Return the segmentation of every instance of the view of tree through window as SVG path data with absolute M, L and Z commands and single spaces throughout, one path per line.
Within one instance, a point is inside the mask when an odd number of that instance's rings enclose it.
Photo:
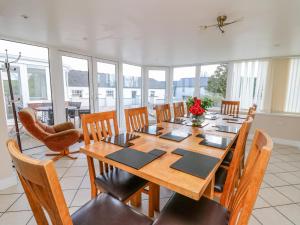
M 214 64 L 212 65 L 205 65 L 201 66 L 200 73 L 200 97 L 208 97 L 212 99 L 214 103 L 214 106 L 220 106 L 221 100 L 225 98 L 226 96 L 227 77 L 228 73 L 227 65 L 225 64 Z

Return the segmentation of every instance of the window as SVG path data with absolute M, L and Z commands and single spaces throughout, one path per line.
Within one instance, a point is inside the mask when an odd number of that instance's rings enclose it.
M 62 56 L 62 60 L 64 76 L 65 101 L 71 106 L 74 102 L 81 102 L 80 109 L 85 109 L 85 110 L 90 108 L 89 103 L 89 89 L 88 66 L 88 60 L 84 59 L 65 56 Z
M 16 59 L 20 51 L 22 56 L 18 62 L 14 64 L 11 64 L 11 70 L 10 70 L 12 85 L 15 99 L 19 99 L 16 103 L 17 112 L 23 108 L 28 107 L 34 108 L 37 114 L 37 118 L 42 122 L 51 125 L 54 123 L 51 94 L 48 55 L 48 49 L 46 48 L 9 41 L 4 40 L 0 40 L 0 57 L 2 62 L 5 57 L 5 49 L 9 50 L 8 51 L 9 60 Z M 4 91 L 5 99 L 6 115 L 10 137 L 14 137 L 15 133 L 15 129 L 13 120 L 12 107 L 9 103 L 10 97 L 7 74 L 3 64 L 0 67 L 4 69 L 0 71 Z M 41 145 L 41 142 L 33 138 L 26 133 L 23 132 L 21 136 L 22 148 L 24 150 Z
M 182 67 L 174 68 L 173 73 L 173 101 L 184 101 L 190 96 L 194 96 L 195 81 L 196 67 L 194 66 L 192 67 Z
M 289 78 L 288 83 L 288 91 L 286 99 L 285 110 L 286 112 L 299 113 L 300 113 L 300 65 L 300 58 L 292 58 L 290 62 Z
M 114 97 L 114 91 L 112 90 L 106 90 L 106 97 Z
M 112 63 L 97 62 L 97 96 L 96 107 L 97 111 L 108 111 L 115 110 L 116 108 L 116 93 L 117 89 L 116 78 L 116 65 Z
M 149 96 L 150 98 L 154 98 L 155 96 L 155 91 L 151 91 L 153 90 L 149 91 L 150 92 Z
M 47 68 L 40 68 L 28 67 L 27 70 L 28 78 L 28 82 L 29 96 L 30 100 L 47 100 L 48 96 L 47 95 L 47 80 L 46 76 L 47 76 L 46 72 Z
M 150 108 L 154 108 L 152 106 L 156 104 L 161 104 L 165 103 L 166 97 L 166 71 L 164 70 L 149 70 L 148 73 L 148 103 L 150 106 Z
M 72 97 L 80 97 L 81 98 L 83 96 L 82 93 L 84 91 L 80 90 L 72 90 Z
M 254 103 L 258 105 L 258 109 L 262 109 L 263 105 L 265 87 L 268 70 L 268 61 L 264 60 L 257 60 L 255 61 L 251 61 L 237 62 L 232 64 L 232 70 L 228 78 L 229 85 L 228 96 L 230 99 L 239 100 L 240 102 L 240 107 L 243 109 L 247 109 Z
M 154 69 L 149 69 L 147 70 L 147 74 L 148 80 L 147 78 L 148 84 L 148 105 L 149 119 L 151 120 L 155 120 L 155 117 L 154 106 L 158 104 L 162 104 L 166 102 L 166 80 L 167 70 L 165 69 L 160 69 L 158 68 L 156 69 L 152 68 Z
M 227 65 L 225 64 L 214 64 L 212 65 L 205 65 L 201 66 L 200 71 L 200 98 L 207 97 L 208 97 L 213 100 L 214 104 L 214 106 L 220 106 L 221 100 L 225 98 L 226 94 L 227 76 Z
M 141 67 L 127 64 L 123 64 L 123 104 L 125 108 L 132 108 L 141 106 L 142 94 L 141 90 L 142 80 Z

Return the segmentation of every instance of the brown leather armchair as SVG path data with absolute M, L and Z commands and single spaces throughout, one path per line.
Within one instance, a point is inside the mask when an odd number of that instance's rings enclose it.
M 55 152 L 60 152 L 58 153 L 45 154 L 48 156 L 56 156 L 51 160 L 57 160 L 64 156 L 68 157 L 72 159 L 77 159 L 69 155 L 72 154 L 80 152 L 78 151 L 70 152 L 68 147 L 83 139 L 82 131 L 75 129 L 73 123 L 69 122 L 59 124 L 51 126 L 42 123 L 37 119 L 35 111 L 31 108 L 23 108 L 19 113 L 19 118 L 21 122 L 28 132 L 35 138 L 39 140 L 47 146 L 51 150 Z

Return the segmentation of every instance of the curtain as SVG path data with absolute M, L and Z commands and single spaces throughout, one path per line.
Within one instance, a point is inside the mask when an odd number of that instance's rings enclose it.
M 253 103 L 257 104 L 259 110 L 263 109 L 264 95 L 268 72 L 269 61 L 265 60 L 257 60 L 255 61 L 248 61 L 236 62 L 232 63 L 231 67 L 229 70 L 228 89 L 228 93 L 227 97 L 233 100 L 240 100 L 240 109 L 248 109 Z
M 285 111 L 288 112 L 299 113 L 300 111 L 300 59 L 298 58 L 293 58 L 290 63 L 290 67 L 288 85 L 288 89 L 285 107 Z

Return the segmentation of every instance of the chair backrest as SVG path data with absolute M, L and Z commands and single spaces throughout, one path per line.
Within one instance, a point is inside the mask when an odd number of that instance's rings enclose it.
M 232 101 L 222 100 L 221 107 L 221 114 L 226 115 L 230 115 L 228 114 L 234 115 L 238 115 L 239 113 L 239 111 L 240 101 Z
M 175 102 L 177 103 L 173 103 L 174 117 L 174 118 L 183 117 L 184 117 L 185 113 L 184 108 L 184 102 Z
M 252 117 L 254 120 L 256 113 L 257 105 L 256 104 L 252 104 L 254 105 L 250 107 L 247 114 L 247 117 Z
M 44 212 L 44 209 L 48 214 L 53 225 L 73 225 L 64 197 L 57 175 L 54 165 L 53 160 L 43 161 L 33 159 L 27 156 L 20 153 L 17 143 L 13 140 L 10 140 L 6 143 L 15 167 L 20 180 L 36 220 L 37 224 L 42 225 L 49 225 Z
M 171 119 L 171 117 L 170 104 L 160 104 L 162 105 L 157 105 L 155 106 L 157 121 L 157 123 L 168 121 L 172 120 Z
M 51 134 L 55 133 L 54 127 L 48 126 L 42 123 L 37 119 L 35 111 L 31 108 L 27 107 L 29 108 L 23 108 L 23 109 L 19 111 L 18 116 L 19 114 L 19 118 L 22 124 L 31 135 L 39 140 L 43 142 L 45 138 L 49 136 Z
M 149 125 L 148 116 L 148 111 L 147 107 L 138 107 L 140 108 L 135 108 L 125 109 L 124 111 L 125 113 L 126 129 L 128 133 L 135 131 L 145 126 L 147 126 Z
M 230 216 L 229 225 L 247 225 L 251 215 L 258 193 L 268 164 L 273 146 L 273 142 L 269 136 L 260 130 L 256 130 L 254 138 L 250 152 L 241 178 L 237 188 L 234 192 L 232 200 L 229 206 Z
M 118 135 L 119 133 L 116 111 L 107 111 L 109 112 L 104 112 L 89 114 L 82 114 L 81 118 L 85 144 L 90 144 L 91 138 L 91 136 L 95 143 L 96 142 L 100 142 L 102 138 L 104 138 L 108 136 Z M 111 122 L 113 123 L 114 130 L 112 129 Z
M 253 120 L 254 119 L 250 117 L 243 123 L 240 129 L 236 146 L 233 152 L 233 157 L 229 167 L 226 179 L 224 186 L 223 192 L 221 196 L 220 203 L 227 208 L 229 207 L 230 200 L 233 198 L 232 193 L 234 193 L 234 188 L 235 188 L 238 181 L 241 167 L 240 166 L 245 154 L 245 149 L 248 136 Z

